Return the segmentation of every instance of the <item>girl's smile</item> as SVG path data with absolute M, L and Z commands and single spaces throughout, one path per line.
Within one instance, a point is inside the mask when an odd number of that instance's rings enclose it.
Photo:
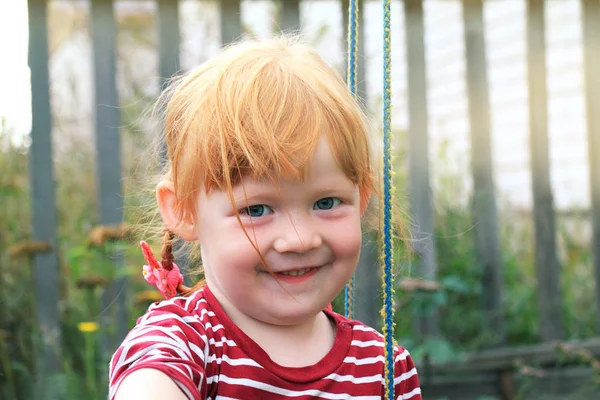
M 291 270 L 280 272 L 275 273 L 277 280 L 288 283 L 300 283 L 310 279 L 312 277 L 319 272 L 320 267 L 306 267 L 308 268 L 303 268 Z

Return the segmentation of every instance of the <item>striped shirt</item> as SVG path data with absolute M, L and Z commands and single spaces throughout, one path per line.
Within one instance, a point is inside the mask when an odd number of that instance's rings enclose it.
M 109 399 L 114 399 L 118 386 L 127 375 L 138 369 L 149 368 L 158 370 L 169 376 L 189 399 L 286 399 L 305 400 L 314 398 L 327 399 L 381 399 L 384 395 L 384 351 L 382 335 L 359 322 L 347 319 L 328 308 L 324 312 L 336 322 L 337 330 L 333 347 L 321 361 L 309 367 L 284 367 L 273 362 L 265 352 L 229 319 L 209 289 L 206 287 L 187 298 L 177 298 L 153 304 L 146 314 L 142 316 L 112 357 L 109 374 L 110 381 Z M 395 368 L 395 399 L 422 400 L 416 368 L 409 353 L 397 345 L 394 350 Z

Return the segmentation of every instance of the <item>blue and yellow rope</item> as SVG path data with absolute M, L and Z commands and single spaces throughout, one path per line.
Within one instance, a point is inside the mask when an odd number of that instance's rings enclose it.
M 350 0 L 349 2 L 348 17 L 348 54 L 347 77 L 347 84 L 352 94 L 356 97 L 357 95 L 357 65 L 358 43 L 358 0 Z M 346 286 L 345 293 L 345 316 L 350 319 L 354 319 L 354 301 L 355 277 L 354 274 Z
M 348 14 L 349 12 L 348 25 L 348 55 L 347 78 L 347 84 L 352 94 L 356 97 L 357 85 L 357 65 L 358 43 L 358 0 L 350 0 Z
M 394 306 L 393 273 L 393 245 L 392 236 L 393 232 L 392 221 L 393 188 L 392 177 L 391 124 L 391 98 L 392 94 L 391 87 L 391 0 L 383 0 L 383 41 L 384 45 L 383 76 L 383 135 L 384 139 L 383 188 L 383 249 L 382 254 L 384 267 L 382 280 L 383 290 L 383 303 L 382 315 L 384 319 L 383 333 L 385 340 L 385 370 L 386 398 L 390 400 L 394 399 L 394 353 L 393 349 L 394 327 L 393 310 Z
M 392 181 L 392 175 L 393 169 L 391 145 L 392 134 L 391 129 L 391 98 L 392 94 L 391 87 L 391 0 L 383 0 L 383 40 L 384 44 L 383 81 L 383 135 L 384 139 L 383 172 L 383 231 L 382 254 L 383 272 L 382 276 L 383 296 L 383 303 L 382 314 L 384 321 L 383 332 L 385 342 L 384 346 L 385 360 L 385 397 L 389 400 L 394 400 L 394 321 L 393 317 L 394 301 L 393 276 L 393 226 L 392 222 L 394 189 Z M 358 29 L 358 0 L 349 0 L 348 35 L 348 58 L 347 83 L 352 93 L 356 97 L 357 77 Z M 355 276 L 353 276 L 345 288 L 345 315 L 350 318 L 354 317 L 353 302 Z

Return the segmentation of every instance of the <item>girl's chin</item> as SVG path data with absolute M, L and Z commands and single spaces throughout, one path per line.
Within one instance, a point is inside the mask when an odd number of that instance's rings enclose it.
M 292 309 L 283 307 L 276 309 L 270 309 L 266 314 L 253 316 L 254 318 L 266 324 L 282 326 L 290 326 L 302 324 L 308 322 L 316 317 L 325 307 L 320 307 L 314 306 L 312 307 L 292 308 Z

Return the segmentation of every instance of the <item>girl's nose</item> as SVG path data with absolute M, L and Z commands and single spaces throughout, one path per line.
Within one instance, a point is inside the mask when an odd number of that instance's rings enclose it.
M 313 227 L 309 221 L 303 218 L 294 218 L 290 216 L 285 223 L 282 224 L 279 234 L 273 245 L 275 250 L 280 253 L 291 252 L 300 253 L 304 253 L 321 246 L 322 244 L 322 238 L 318 230 Z

